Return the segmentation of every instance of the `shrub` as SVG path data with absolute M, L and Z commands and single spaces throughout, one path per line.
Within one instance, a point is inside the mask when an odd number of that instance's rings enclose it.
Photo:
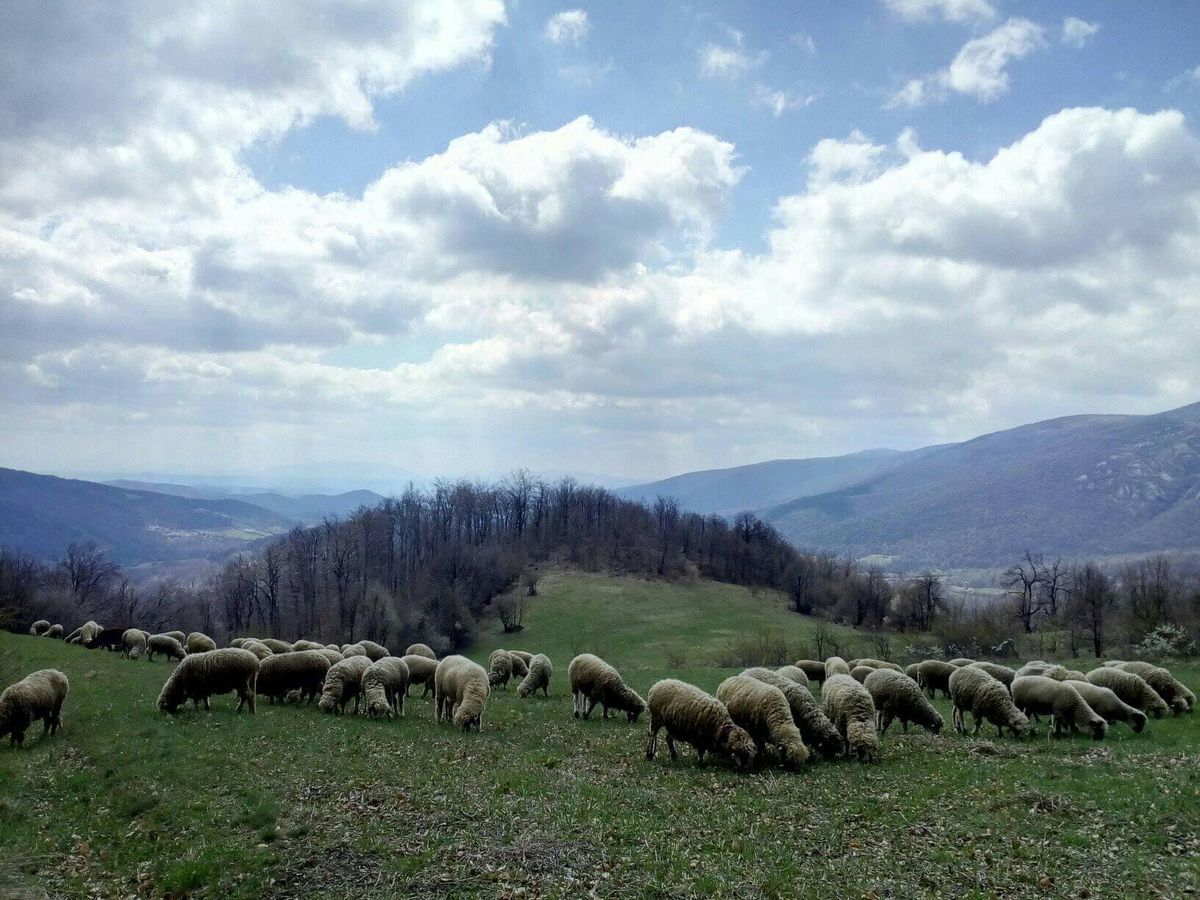
M 1179 626 L 1170 624 L 1162 624 L 1153 629 L 1144 636 L 1141 642 L 1133 646 L 1134 655 L 1149 657 L 1184 656 L 1195 655 L 1197 648 L 1195 642 L 1191 641 L 1186 630 Z

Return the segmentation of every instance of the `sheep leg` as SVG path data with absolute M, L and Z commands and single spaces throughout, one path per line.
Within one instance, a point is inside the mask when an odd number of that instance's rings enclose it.
M 668 728 L 666 735 L 666 741 L 670 756 L 673 761 L 678 760 L 678 754 L 674 739 L 669 729 Z M 703 749 L 698 751 L 700 761 L 703 762 L 704 753 Z
M 955 704 L 952 714 L 952 722 L 956 732 L 962 734 L 965 729 L 965 723 L 962 709 Z
M 589 719 L 595 707 L 598 703 L 598 701 L 590 697 L 585 699 L 586 706 L 583 718 L 585 719 Z M 604 717 L 607 718 L 607 707 L 604 707 Z
M 646 753 L 647 760 L 653 760 L 656 754 L 658 733 L 661 726 L 654 722 L 652 717 L 650 725 Z

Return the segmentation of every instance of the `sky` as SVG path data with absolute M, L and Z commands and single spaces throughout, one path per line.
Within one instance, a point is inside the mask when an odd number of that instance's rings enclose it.
M 200 475 L 330 465 L 350 473 L 400 470 L 423 476 L 572 471 L 636 479 L 779 458 L 923 446 L 1066 414 L 1156 412 L 1200 400 L 1200 5 L 988 0 L 579 4 L 491 0 L 324 3 L 295 0 L 93 3 L 11 0 L 0 6 L 0 465 L 63 474 L 162 472 Z

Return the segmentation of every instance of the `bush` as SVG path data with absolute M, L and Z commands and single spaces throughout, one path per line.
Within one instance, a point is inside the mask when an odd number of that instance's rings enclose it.
M 798 657 L 797 649 L 788 643 L 782 636 L 770 631 L 764 630 L 736 638 L 717 654 L 716 666 L 727 668 L 762 666 L 774 667 L 790 663 Z
M 1191 640 L 1186 630 L 1179 626 L 1170 624 L 1164 624 L 1158 626 L 1144 636 L 1141 642 L 1131 647 L 1136 655 L 1146 657 L 1187 656 L 1195 655 L 1197 648 L 1196 643 Z

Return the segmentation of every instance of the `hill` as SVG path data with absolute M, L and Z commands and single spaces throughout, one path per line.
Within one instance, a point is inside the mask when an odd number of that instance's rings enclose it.
M 93 541 L 116 562 L 128 565 L 149 561 L 167 561 L 221 556 L 252 545 L 265 537 L 287 531 L 295 523 L 289 518 L 241 500 L 181 497 L 0 468 L 0 544 L 17 547 L 40 559 L 57 559 L 71 542 Z
M 116 479 L 105 483 L 111 486 L 196 499 L 233 499 L 260 507 L 304 524 L 317 524 L 327 517 L 344 516 L 363 506 L 374 506 L 385 500 L 384 496 L 369 490 L 356 490 L 338 494 L 313 494 L 287 495 L 272 491 L 232 490 L 209 486 L 139 481 L 126 479 Z

